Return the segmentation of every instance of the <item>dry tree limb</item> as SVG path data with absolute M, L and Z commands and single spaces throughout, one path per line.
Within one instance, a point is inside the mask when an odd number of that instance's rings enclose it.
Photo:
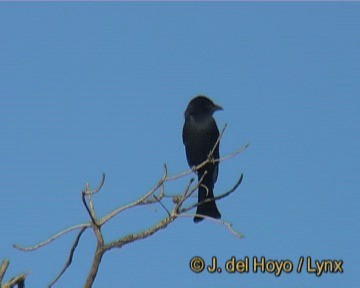
M 9 265 L 9 261 L 8 259 L 4 259 L 1 264 L 0 267 L 0 286 L 1 286 L 2 281 L 7 269 Z
M 15 287 L 15 285 L 19 288 L 24 288 L 25 286 L 25 279 L 28 274 L 29 273 L 24 273 L 14 277 L 4 283 L 2 281 L 10 262 L 9 261 L 8 259 L 4 259 L 1 264 L 0 267 L 0 287 L 3 288 L 11 288 Z
M 242 173 L 239 179 L 232 188 L 228 191 L 215 197 L 206 199 L 200 202 L 194 204 L 188 207 L 182 208 L 179 213 L 183 213 L 195 208 L 205 203 L 210 202 L 217 200 L 219 200 L 226 197 L 235 191 L 241 183 L 243 179 L 243 175 Z M 208 217 L 206 218 L 210 218 L 212 217 Z M 198 216 L 201 217 L 203 216 Z
M 99 225 L 102 225 L 121 212 L 136 206 L 140 204 L 144 204 L 145 200 L 150 197 L 163 185 L 166 180 L 167 174 L 167 167 L 165 163 L 164 165 L 164 169 L 163 174 L 161 178 L 155 186 L 148 192 L 140 198 L 126 205 L 120 207 L 114 210 L 100 219 L 99 221 Z
M 89 274 L 88 275 L 85 283 L 84 288 L 91 288 L 94 282 L 103 256 L 105 252 L 104 247 L 104 243 L 102 243 L 98 241 L 95 251 Z
M 226 122 L 222 129 L 213 147 L 208 155 L 208 159 L 211 160 L 213 158 L 213 154 L 221 139 L 227 126 L 227 124 Z
M 62 236 L 71 231 L 86 228 L 84 229 L 91 227 L 91 223 L 82 223 L 84 224 L 80 224 L 72 226 L 63 230 L 52 236 L 44 241 L 32 246 L 27 246 L 29 247 L 19 245 L 17 244 L 13 244 L 13 247 L 18 250 L 25 252 L 33 251 L 38 249 L 52 242 L 58 238 Z
M 91 194 L 87 194 L 86 191 L 82 191 L 82 201 L 85 208 L 88 213 L 89 216 L 93 225 L 98 226 L 99 226 L 95 218 L 95 214 L 94 210 L 93 205 L 88 205 L 86 200 L 85 197 L 86 196 L 90 197 L 89 198 L 89 202 L 92 203 L 91 196 Z
M 93 190 L 90 189 L 90 186 L 87 182 L 85 186 L 85 190 L 82 191 L 82 201 L 89 215 L 92 222 L 95 226 L 99 226 L 99 225 L 96 220 L 96 215 L 95 210 L 93 205 L 92 196 L 93 195 L 99 192 L 103 186 L 105 179 L 105 173 L 103 173 L 102 176 L 102 178 L 99 183 L 97 188 Z M 85 196 L 87 196 L 89 204 L 87 204 L 87 200 L 86 202 Z
M 161 205 L 163 209 L 167 212 L 168 216 L 170 216 L 170 212 L 169 211 L 166 207 L 162 202 L 160 198 L 155 195 L 153 195 L 154 199 Z
M 97 188 L 91 191 L 88 182 L 81 194 L 83 204 L 90 218 L 90 222 L 77 225 L 71 227 L 63 230 L 46 240 L 31 247 L 22 247 L 18 245 L 14 245 L 15 248 L 24 251 L 32 251 L 50 243 L 68 232 L 80 229 L 70 250 L 69 256 L 63 268 L 50 284 L 49 287 L 53 286 L 57 281 L 69 267 L 72 262 L 74 253 L 79 243 L 80 237 L 86 229 L 92 228 L 97 241 L 91 266 L 84 287 L 89 288 L 93 285 L 103 256 L 106 252 L 114 248 L 121 248 L 125 245 L 146 238 L 163 229 L 179 217 L 193 217 L 196 215 L 186 213 L 187 212 L 206 202 L 219 200 L 228 196 L 236 190 L 241 183 L 243 174 L 230 190 L 211 199 L 206 199 L 199 203 L 195 203 L 186 207 L 182 207 L 185 201 L 189 199 L 201 184 L 206 173 L 206 170 L 198 182 L 194 183 L 194 178 L 191 178 L 184 190 L 180 195 L 172 195 L 170 196 L 165 193 L 165 186 L 166 182 L 176 180 L 197 171 L 209 163 L 214 163 L 224 161 L 233 158 L 245 150 L 249 144 L 245 145 L 239 149 L 219 159 L 214 159 L 213 154 L 219 142 L 223 135 L 227 125 L 225 124 L 216 142 L 205 161 L 190 169 L 172 176 L 168 176 L 167 166 L 164 164 L 162 176 L 156 184 L 146 193 L 138 199 L 130 203 L 117 208 L 98 219 L 96 215 L 92 197 L 102 189 L 105 179 L 105 174 L 103 174 Z M 167 215 L 157 223 L 147 229 L 137 233 L 132 233 L 110 242 L 105 242 L 101 231 L 101 227 L 118 214 L 136 206 L 156 204 L 159 203 L 165 211 Z M 201 215 L 197 215 L 215 223 L 222 225 L 231 233 L 237 237 L 242 239 L 243 235 L 233 229 L 229 222 Z M 161 199 L 171 197 L 174 205 L 171 211 L 166 207 Z
M 244 145 L 237 150 L 223 157 L 218 158 L 220 159 L 216 159 L 212 160 L 216 163 L 217 162 L 222 162 L 230 159 L 245 151 L 248 147 L 251 144 L 249 143 L 248 143 Z
M 87 227 L 83 227 L 78 233 L 72 246 L 70 252 L 69 256 L 63 268 L 50 284 L 48 286 L 49 288 L 53 286 L 60 278 L 65 272 L 69 267 L 71 265 L 74 253 L 77 247 L 81 237 L 84 232 L 85 232 L 86 228 Z
M 14 248 L 24 252 L 33 251 L 38 249 L 45 245 L 49 244 L 58 238 L 66 234 L 71 231 L 80 229 L 81 232 L 84 229 L 89 228 L 91 227 L 91 223 L 84 223 L 76 225 L 75 225 L 65 229 L 52 236 L 44 241 L 32 246 L 25 247 L 17 244 L 13 244 Z M 96 220 L 92 217 L 94 217 L 91 213 L 90 209 L 87 204 L 85 199 L 84 198 L 85 196 L 90 194 L 92 195 L 98 193 L 102 187 L 104 183 L 105 179 L 105 175 L 103 172 L 102 178 L 97 188 L 93 190 L 89 189 L 89 187 L 88 183 L 86 186 L 88 189 L 83 190 L 81 195 L 85 195 L 82 197 L 83 203 L 85 206 L 90 216 L 91 220 Z
M 174 208 L 175 211 L 177 212 L 185 201 L 192 196 L 193 193 L 198 190 L 199 186 L 202 184 L 203 180 L 207 173 L 207 171 L 205 171 L 199 180 L 196 184 L 195 186 L 190 189 L 187 187 L 179 201 Z
M 138 240 L 144 239 L 152 235 L 156 232 L 167 227 L 167 226 L 177 218 L 177 216 L 175 213 L 171 213 L 170 216 L 168 216 L 157 223 L 148 229 L 137 233 L 128 234 L 128 235 L 124 237 L 117 240 L 115 240 L 105 245 L 104 248 L 106 251 L 110 250 L 114 248 L 120 248 L 127 244 L 134 242 Z
M 199 217 L 201 217 L 212 222 L 225 226 L 226 229 L 232 234 L 238 238 L 242 239 L 243 237 L 244 239 L 244 235 L 240 233 L 232 228 L 232 224 L 226 221 L 219 219 L 217 219 L 202 215 L 198 214 L 182 213 L 180 214 L 178 214 L 177 217 L 188 217 L 192 218 L 196 216 Z
M 14 277 L 7 282 L 2 284 L 1 288 L 14 288 L 16 284 L 17 288 L 24 288 L 25 286 L 25 282 L 26 276 L 29 274 L 25 273 Z
M 88 185 L 86 185 L 89 189 L 85 189 L 87 190 L 86 193 L 86 194 L 90 194 L 93 195 L 99 192 L 102 188 L 104 184 L 105 180 L 105 173 L 103 173 L 102 176 L 101 181 L 99 183 L 97 188 L 93 190 L 91 190 Z

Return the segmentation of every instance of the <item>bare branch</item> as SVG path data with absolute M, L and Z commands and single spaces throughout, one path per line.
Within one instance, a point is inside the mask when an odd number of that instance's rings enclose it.
M 28 274 L 29 273 L 24 273 L 14 277 L 5 283 L 2 282 L 4 276 L 9 265 L 9 261 L 10 260 L 6 259 L 4 260 L 3 260 L 0 266 L 0 287 L 3 288 L 12 288 L 16 285 L 19 288 L 24 288 L 25 286 L 25 279 Z
M 181 194 L 165 194 L 161 197 L 166 198 L 170 198 L 174 204 L 180 203 L 179 202 L 184 196 L 185 194 L 186 196 L 189 191 L 191 186 L 194 181 L 194 178 L 191 178 L 188 183 L 186 187 L 183 191 L 185 191 Z M 191 197 L 186 197 L 189 198 Z
M 91 288 L 95 280 L 101 261 L 103 256 L 105 252 L 103 245 L 98 242 L 97 245 L 94 255 L 94 256 L 90 271 L 85 283 L 84 288 Z
M 200 202 L 194 204 L 188 207 L 182 208 L 180 211 L 180 213 L 184 213 L 205 203 L 210 202 L 217 200 L 219 200 L 226 197 L 235 191 L 241 183 L 243 179 L 243 174 L 241 174 L 240 178 L 230 190 L 218 196 L 212 198 L 208 198 Z M 202 215 L 199 216 L 202 217 Z
M 1 287 L 2 280 L 4 276 L 9 265 L 9 261 L 8 259 L 4 259 L 1 264 L 0 267 L 0 285 Z
M 171 215 L 165 218 L 150 228 L 144 231 L 136 233 L 130 234 L 120 239 L 113 241 L 109 243 L 104 246 L 104 250 L 110 250 L 114 248 L 120 248 L 129 243 L 134 242 L 138 240 L 144 239 L 152 235 L 158 231 L 165 228 L 172 222 L 176 219 L 177 215 L 173 213 L 171 213 Z
M 213 154 L 221 139 L 227 126 L 227 124 L 226 122 L 220 133 L 212 149 L 208 155 L 208 159 L 211 160 L 213 158 Z
M 128 204 L 115 209 L 99 219 L 96 216 L 92 196 L 101 190 L 105 181 L 105 175 L 104 172 L 97 188 L 93 190 L 90 189 L 90 185 L 87 183 L 84 191 L 82 191 L 82 201 L 91 220 L 91 222 L 73 226 L 62 231 L 42 242 L 30 247 L 22 247 L 14 245 L 15 248 L 24 251 L 32 251 L 50 243 L 61 236 L 73 230 L 80 229 L 70 250 L 68 258 L 63 268 L 50 284 L 49 287 L 52 287 L 71 265 L 74 254 L 82 235 L 87 228 L 91 227 L 96 237 L 97 243 L 89 273 L 85 283 L 85 288 L 91 288 L 95 280 L 103 255 L 108 251 L 114 248 L 121 248 L 125 245 L 146 238 L 163 229 L 179 217 L 191 217 L 198 216 L 223 226 L 234 235 L 239 238 L 245 237 L 233 229 L 230 223 L 222 220 L 195 214 L 187 214 L 186 212 L 194 208 L 207 202 L 218 200 L 228 196 L 236 190 L 243 180 L 243 174 L 230 190 L 218 196 L 196 203 L 184 208 L 182 206 L 186 200 L 190 198 L 202 183 L 207 171 L 203 173 L 197 183 L 193 186 L 194 178 L 191 178 L 181 195 L 175 195 L 169 196 L 165 194 L 165 186 L 166 182 L 178 179 L 191 173 L 198 171 L 209 163 L 214 163 L 227 160 L 232 158 L 239 154 L 247 148 L 249 143 L 234 152 L 222 158 L 214 159 L 213 154 L 221 139 L 228 124 L 225 124 L 217 140 L 205 161 L 184 172 L 168 177 L 168 173 L 166 164 L 164 164 L 162 176 L 156 184 L 146 193 L 138 199 Z M 136 206 L 153 204 L 158 202 L 167 213 L 167 216 L 149 228 L 140 232 L 130 234 L 107 243 L 104 240 L 101 228 L 105 223 L 120 213 Z M 174 204 L 172 210 L 168 210 L 162 201 L 163 197 L 171 197 Z M 6 264 L 2 264 L 0 268 L 0 282 L 4 273 L 1 269 L 6 270 Z
M 176 211 L 178 211 L 184 202 L 186 200 L 197 190 L 202 183 L 204 178 L 207 173 L 206 169 L 205 171 L 199 180 L 194 187 L 189 190 L 190 191 L 189 193 L 186 189 L 179 202 L 180 203 L 177 203 L 174 209 Z
M 163 209 L 167 212 L 168 216 L 170 216 L 170 212 L 169 211 L 163 203 L 162 203 L 160 198 L 159 198 L 155 195 L 153 195 L 154 199 L 161 205 Z
M 86 229 L 92 226 L 91 225 L 90 223 L 84 223 L 82 224 L 74 225 L 74 226 L 67 228 L 63 230 L 51 237 L 42 242 L 39 243 L 33 246 L 27 246 L 29 247 L 22 246 L 15 244 L 13 246 L 14 248 L 25 252 L 32 251 L 36 250 L 48 244 L 65 234 L 74 230 L 85 228 Z
M 103 172 L 102 177 L 99 183 L 97 188 L 93 190 L 86 191 L 87 196 L 89 194 L 91 194 L 93 195 L 99 192 L 102 188 L 104 184 L 105 180 L 105 172 L 104 174 Z
M 90 271 L 85 283 L 85 288 L 91 288 L 96 277 L 100 263 L 105 252 L 103 248 L 104 246 L 104 241 L 103 236 L 101 230 L 101 224 L 96 220 L 96 216 L 95 211 L 92 200 L 92 191 L 88 195 L 87 193 L 89 204 L 88 206 L 85 198 L 85 194 L 83 191 L 82 196 L 82 200 L 85 207 L 93 223 L 92 227 L 97 240 L 97 244 L 93 260 Z M 105 178 L 103 173 L 102 181 L 98 187 L 99 188 L 93 191 L 98 192 L 101 188 L 103 184 Z M 87 184 L 86 190 L 90 190 Z
M 162 199 L 163 198 L 165 194 L 165 190 L 164 183 L 161 185 L 161 189 L 160 192 L 158 196 L 158 198 Z
M 24 288 L 25 286 L 25 279 L 28 274 L 29 273 L 24 273 L 26 274 L 21 274 L 11 279 L 7 282 L 2 284 L 1 288 L 11 288 L 15 287 L 15 285 L 19 288 Z
M 194 182 L 194 178 L 191 178 L 189 181 L 189 182 L 185 190 L 184 191 L 183 195 L 186 196 L 189 196 L 187 198 L 190 196 L 187 195 L 193 182 Z
M 95 279 L 103 256 L 106 251 L 104 249 L 104 241 L 103 236 L 101 230 L 101 226 L 99 225 L 93 225 L 93 230 L 97 240 L 97 244 L 93 260 L 90 271 L 85 283 L 85 288 L 91 288 Z
M 183 177 L 188 175 L 194 172 L 195 171 L 197 171 L 203 167 L 207 164 L 211 162 L 214 163 L 218 162 L 222 162 L 230 159 L 236 156 L 244 151 L 250 145 L 251 144 L 247 143 L 237 150 L 223 157 L 216 159 L 210 159 L 208 158 L 203 162 L 196 166 L 194 166 L 190 169 L 175 175 L 167 177 L 166 180 L 167 181 L 171 181 L 176 180 Z M 223 135 L 221 133 L 219 137 Z M 226 127 L 225 125 L 224 129 Z
M 196 217 L 200 217 L 208 220 L 215 223 L 219 224 L 224 225 L 226 229 L 230 231 L 233 235 L 240 239 L 244 238 L 244 235 L 238 232 L 232 228 L 232 224 L 226 221 L 221 220 L 206 216 L 198 214 L 194 214 L 180 213 L 182 214 L 178 214 L 177 217 L 190 217 L 192 218 L 196 216 Z
M 140 198 L 124 206 L 119 207 L 103 217 L 99 220 L 99 225 L 101 226 L 102 225 L 121 212 L 138 205 L 142 203 L 154 193 L 156 192 L 159 187 L 161 187 L 166 180 L 167 174 L 167 167 L 165 163 L 164 165 L 164 169 L 163 174 L 161 178 L 158 182 L 153 188 Z
M 82 191 L 82 200 L 83 204 L 85 207 L 87 212 L 90 217 L 91 221 L 95 226 L 99 226 L 95 218 L 95 214 L 94 210 L 93 205 L 88 205 L 86 201 L 85 196 L 88 196 L 89 198 L 89 202 L 92 203 L 91 198 L 91 193 L 87 192 L 88 188 L 87 186 L 85 191 Z
M 248 143 L 244 145 L 237 150 L 223 157 L 221 157 L 218 159 L 214 159 L 214 162 L 222 162 L 230 159 L 236 156 L 246 150 L 246 148 L 251 144 L 249 143 Z
M 83 227 L 79 232 L 75 239 L 75 240 L 71 248 L 69 256 L 63 268 L 59 273 L 49 285 L 48 287 L 50 288 L 51 287 L 56 283 L 68 268 L 71 265 L 74 253 L 77 247 L 82 234 L 83 234 L 86 229 L 86 227 Z
M 157 202 L 162 199 L 165 195 L 165 191 L 164 182 L 161 186 L 161 189 L 158 196 L 155 195 L 155 193 L 153 193 L 153 197 L 149 197 L 146 199 L 141 203 L 139 203 L 139 205 L 143 205 L 152 204 Z

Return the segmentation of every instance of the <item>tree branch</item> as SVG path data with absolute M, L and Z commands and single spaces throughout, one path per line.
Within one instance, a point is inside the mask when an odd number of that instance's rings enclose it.
M 33 251 L 38 249 L 50 243 L 60 237 L 71 231 L 84 228 L 86 229 L 90 227 L 91 227 L 91 223 L 82 223 L 84 224 L 80 224 L 72 226 L 61 231 L 42 242 L 39 243 L 33 246 L 27 246 L 29 247 L 19 245 L 17 244 L 13 244 L 13 247 L 18 250 L 26 252 Z
M 212 198 L 208 198 L 200 202 L 194 204 L 188 207 L 182 208 L 180 212 L 180 213 L 184 213 L 205 203 L 214 201 L 219 200 L 228 196 L 236 190 L 241 183 L 243 179 L 243 174 L 241 174 L 240 178 L 230 190 L 218 196 Z M 202 217 L 201 215 L 198 217 Z
M 198 214 L 192 214 L 182 213 L 176 216 L 179 217 L 188 217 L 192 218 L 196 216 L 197 217 L 201 217 L 212 222 L 225 226 L 225 228 L 235 236 L 240 239 L 244 238 L 244 235 L 238 232 L 232 228 L 232 224 L 226 221 L 219 219 L 217 219 L 202 215 Z
M 102 225 L 118 214 L 124 211 L 140 204 L 144 204 L 145 200 L 150 197 L 163 185 L 166 180 L 167 174 L 167 167 L 165 163 L 164 165 L 164 169 L 163 174 L 161 178 L 158 182 L 152 189 L 137 200 L 124 206 L 118 208 L 103 217 L 99 220 L 99 225 L 101 226 Z
M 84 288 L 91 288 L 94 282 L 103 256 L 105 252 L 103 245 L 104 244 L 102 244 L 98 242 L 96 248 L 94 255 L 94 256 L 90 271 L 85 283 Z
M 9 265 L 9 261 L 8 259 L 4 259 L 1 264 L 0 267 L 0 283 L 1 285 L 4 276 Z
M 163 219 L 157 223 L 153 226 L 146 230 L 141 232 L 130 234 L 120 239 L 111 242 L 105 245 L 104 249 L 107 250 L 105 251 L 110 250 L 114 248 L 120 248 L 129 243 L 134 242 L 138 240 L 144 239 L 152 235 L 158 231 L 165 228 L 172 222 L 176 219 L 177 215 L 173 213 L 171 213 L 171 215 Z
M 12 278 L 8 281 L 4 283 L 2 281 L 10 262 L 8 261 L 10 260 L 7 259 L 3 260 L 0 266 L 0 287 L 3 288 L 12 288 L 16 285 L 19 288 L 24 288 L 25 286 L 25 279 L 28 274 L 29 273 L 24 273 L 19 275 Z
M 33 246 L 27 247 L 22 247 L 18 245 L 14 245 L 15 248 L 24 251 L 32 251 L 50 243 L 65 234 L 71 231 L 80 229 L 70 250 L 68 258 L 63 268 L 50 284 L 49 287 L 53 286 L 71 265 L 74 254 L 81 237 L 85 230 L 91 227 L 94 233 L 97 242 L 90 270 L 85 283 L 85 288 L 91 288 L 95 280 L 103 255 L 108 251 L 114 248 L 121 248 L 125 245 L 149 237 L 155 233 L 165 228 L 179 217 L 191 217 L 198 216 L 218 224 L 222 225 L 231 233 L 239 238 L 244 238 L 242 234 L 234 230 L 229 222 L 201 215 L 187 214 L 186 212 L 193 209 L 202 204 L 208 202 L 222 199 L 228 196 L 236 190 L 242 182 L 243 177 L 242 173 L 239 179 L 230 190 L 211 199 L 206 199 L 203 201 L 195 203 L 186 207 L 182 207 L 186 200 L 190 198 L 197 191 L 203 180 L 207 172 L 202 175 L 197 183 L 193 184 L 195 178 L 191 178 L 184 190 L 180 195 L 174 195 L 170 196 L 174 204 L 172 210 L 168 210 L 162 201 L 163 197 L 170 197 L 165 192 L 165 187 L 166 183 L 186 176 L 193 172 L 197 171 L 209 163 L 213 163 L 227 160 L 236 156 L 245 150 L 249 144 L 246 145 L 222 158 L 217 159 L 213 159 L 213 154 L 223 135 L 227 125 L 225 124 L 217 140 L 205 161 L 190 169 L 172 176 L 168 176 L 167 166 L 164 164 L 162 176 L 156 184 L 146 193 L 136 200 L 128 204 L 119 207 L 108 213 L 100 218 L 96 217 L 92 196 L 100 191 L 104 185 L 105 177 L 104 173 L 97 188 L 92 191 L 88 182 L 81 194 L 83 204 L 91 220 L 90 222 L 72 226 L 63 230 L 46 240 Z M 115 216 L 124 211 L 131 208 L 142 205 L 149 205 L 159 203 L 167 213 L 167 216 L 149 228 L 140 232 L 129 234 L 125 236 L 109 242 L 105 241 L 102 234 L 101 227 Z M 0 267 L 0 282 L 3 275 L 1 268 L 7 270 L 4 263 L 4 268 Z
M 212 160 L 213 156 L 213 154 L 221 139 L 227 126 L 227 124 L 226 122 L 220 133 L 219 134 L 219 135 L 213 147 L 208 155 L 208 159 L 211 160 Z
M 86 227 L 83 227 L 79 232 L 75 239 L 75 240 L 71 248 L 69 256 L 63 268 L 59 273 L 49 285 L 48 287 L 50 288 L 51 287 L 56 283 L 68 268 L 71 265 L 74 253 L 77 247 L 82 234 L 83 234 L 86 229 Z

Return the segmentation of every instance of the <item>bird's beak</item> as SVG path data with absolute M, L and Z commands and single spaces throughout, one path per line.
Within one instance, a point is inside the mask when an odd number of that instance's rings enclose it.
M 223 108 L 219 105 L 215 104 L 214 109 L 214 113 L 216 111 L 223 110 Z

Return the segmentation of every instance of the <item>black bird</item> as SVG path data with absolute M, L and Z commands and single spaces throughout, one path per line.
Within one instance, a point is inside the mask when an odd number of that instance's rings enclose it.
M 204 96 L 198 96 L 190 101 L 184 114 L 185 117 L 185 121 L 182 132 L 183 142 L 185 146 L 187 161 L 190 167 L 197 166 L 206 160 L 210 152 L 213 148 L 219 136 L 219 131 L 214 118 L 213 117 L 213 112 L 224 109 L 220 106 L 215 104 L 208 98 Z M 197 171 L 199 181 L 206 171 L 207 172 L 198 189 L 198 204 L 206 199 L 212 199 L 214 196 L 213 191 L 214 185 L 217 180 L 218 174 L 218 162 L 214 163 L 209 163 Z M 196 214 L 207 216 L 218 219 L 222 217 L 218 210 L 215 201 L 209 201 L 198 206 Z M 219 158 L 219 143 L 214 150 L 213 156 L 214 160 Z M 196 223 L 203 220 L 205 218 L 194 216 L 194 222 Z

